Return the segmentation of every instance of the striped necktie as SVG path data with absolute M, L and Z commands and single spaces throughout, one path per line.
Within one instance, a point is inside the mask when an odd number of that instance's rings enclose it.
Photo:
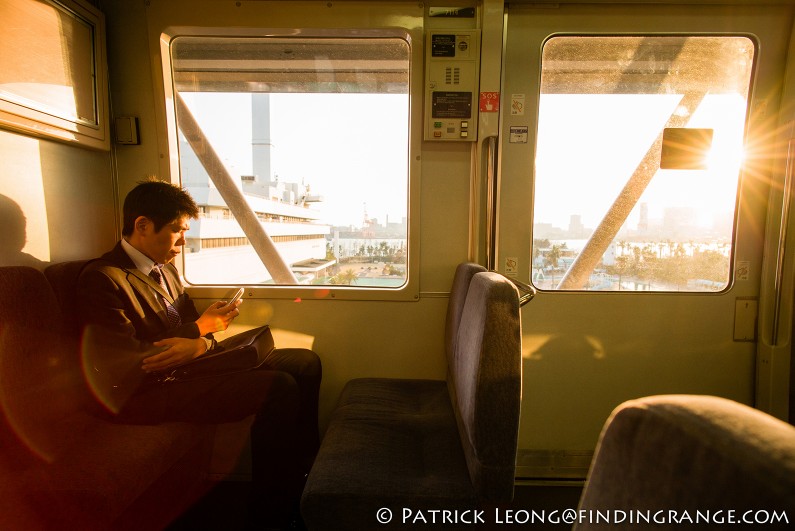
M 179 326 L 182 322 L 178 311 L 168 300 L 163 297 L 160 297 L 165 307 L 169 323 L 172 328 Z M 167 294 L 169 291 L 166 284 L 159 267 L 155 265 L 150 272 L 149 275 L 154 281 L 160 285 Z

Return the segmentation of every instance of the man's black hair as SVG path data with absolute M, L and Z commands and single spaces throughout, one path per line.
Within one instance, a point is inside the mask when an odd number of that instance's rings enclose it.
M 156 180 L 141 181 L 126 197 L 123 206 L 123 225 L 122 234 L 127 237 L 133 233 L 135 220 L 141 216 L 145 216 L 154 223 L 155 232 L 159 232 L 165 225 L 181 217 L 186 215 L 194 219 L 198 217 L 199 209 L 192 197 L 185 190 L 174 184 Z

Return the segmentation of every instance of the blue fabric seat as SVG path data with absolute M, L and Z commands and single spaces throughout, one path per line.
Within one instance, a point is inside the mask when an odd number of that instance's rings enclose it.
M 401 527 L 404 507 L 413 511 L 436 510 L 463 511 L 512 500 L 521 395 L 521 335 L 517 289 L 504 277 L 474 264 L 460 264 L 456 271 L 447 312 L 445 344 L 448 364 L 447 380 L 425 380 L 366 378 L 351 380 L 344 388 L 304 490 L 300 511 L 309 530 L 352 530 L 384 527 L 378 511 L 386 509 L 392 512 L 392 525 Z
M 79 331 L 68 310 L 81 261 L 51 265 L 46 276 L 36 269 L 20 266 L 0 268 L 0 462 L 0 529 L 132 529 L 161 528 L 197 499 L 208 487 L 206 472 L 212 449 L 213 427 L 183 423 L 167 423 L 151 426 L 117 424 L 103 417 L 87 385 L 80 358 Z
M 644 518 L 659 518 L 649 524 L 656 529 L 678 529 L 692 522 L 697 529 L 742 528 L 791 529 L 795 515 L 795 427 L 755 409 L 724 398 L 699 395 L 658 395 L 627 401 L 616 408 L 603 429 L 580 502 L 581 514 L 618 516 L 609 522 L 592 517 L 577 522 L 573 529 L 580 531 L 599 529 L 637 529 L 646 524 Z M 756 517 L 767 523 L 754 526 Z

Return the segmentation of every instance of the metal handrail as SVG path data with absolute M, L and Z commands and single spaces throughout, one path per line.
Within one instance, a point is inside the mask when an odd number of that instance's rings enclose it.
M 528 303 L 536 296 L 537 290 L 532 286 L 512 278 L 508 278 L 517 288 L 520 292 L 519 305 L 521 307 Z
M 519 306 L 522 307 L 533 299 L 537 293 L 537 290 L 533 286 L 520 281 L 514 278 L 505 275 L 497 271 L 491 270 L 494 272 L 498 273 L 509 281 L 517 288 L 520 293 L 519 302 Z

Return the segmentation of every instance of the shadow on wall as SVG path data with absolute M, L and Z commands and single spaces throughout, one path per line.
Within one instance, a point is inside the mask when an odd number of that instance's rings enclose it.
M 26 225 L 26 219 L 22 210 L 18 204 L 7 196 L 0 194 L 0 224 L 3 228 L 2 235 L 0 239 L 0 266 L 29 266 L 41 270 L 50 263 L 40 260 L 29 254 L 22 251 L 27 242 Z

